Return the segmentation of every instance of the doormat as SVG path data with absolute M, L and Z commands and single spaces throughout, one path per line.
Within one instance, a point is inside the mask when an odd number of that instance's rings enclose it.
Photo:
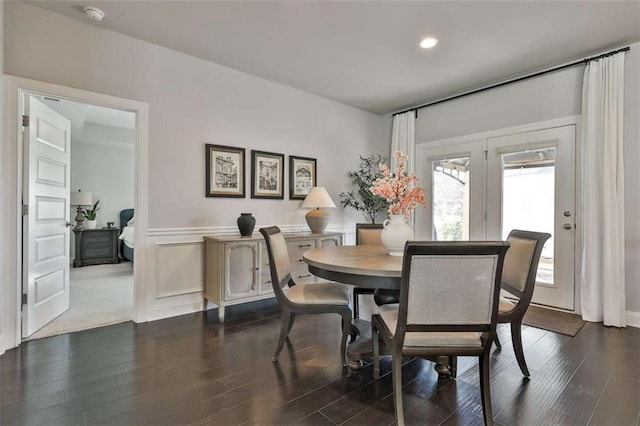
M 534 327 L 562 334 L 574 337 L 585 323 L 579 315 L 548 309 L 530 305 L 523 319 L 523 324 Z

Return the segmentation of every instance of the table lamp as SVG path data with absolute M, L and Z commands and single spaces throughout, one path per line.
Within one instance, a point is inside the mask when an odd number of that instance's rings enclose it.
M 83 223 L 84 219 L 83 210 L 83 206 L 89 206 L 93 205 L 92 200 L 92 192 L 81 192 L 81 189 L 76 192 L 71 192 L 70 201 L 71 205 L 77 206 L 77 214 L 75 218 L 76 225 L 74 228 L 75 231 L 80 231 L 85 229 Z
M 305 216 L 308 225 L 313 234 L 322 234 L 327 225 L 328 225 L 330 216 L 326 211 L 321 210 L 321 208 L 335 208 L 336 206 L 324 187 L 313 187 L 307 195 L 300 208 L 312 209 Z

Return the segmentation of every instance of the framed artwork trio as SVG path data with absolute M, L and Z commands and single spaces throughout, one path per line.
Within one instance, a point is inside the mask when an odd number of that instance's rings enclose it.
M 206 197 L 245 198 L 246 194 L 245 169 L 245 149 L 213 144 L 205 144 L 206 168 L 205 166 Z M 284 199 L 285 173 L 285 155 L 277 153 L 255 150 L 251 150 L 251 159 L 250 180 L 251 198 L 260 199 Z M 312 187 L 316 186 L 317 178 L 317 160 L 313 158 L 295 156 L 289 155 L 289 199 L 303 200 Z

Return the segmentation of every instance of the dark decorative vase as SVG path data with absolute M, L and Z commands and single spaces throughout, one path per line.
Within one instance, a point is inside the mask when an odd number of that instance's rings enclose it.
M 252 215 L 252 213 L 241 213 L 241 216 L 237 219 L 237 223 L 241 236 L 246 237 L 251 236 L 253 232 L 255 225 L 255 219 Z

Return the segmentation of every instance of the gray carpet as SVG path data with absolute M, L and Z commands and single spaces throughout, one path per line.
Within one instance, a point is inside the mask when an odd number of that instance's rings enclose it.
M 544 308 L 536 306 L 530 305 L 523 319 L 523 323 L 530 326 L 558 333 L 574 337 L 585 323 L 579 315 Z
M 30 336 L 28 340 L 36 339 L 129 321 L 133 320 L 133 267 L 131 262 L 124 262 L 116 265 L 100 265 L 71 268 L 70 273 L 70 306 L 69 310 Z

